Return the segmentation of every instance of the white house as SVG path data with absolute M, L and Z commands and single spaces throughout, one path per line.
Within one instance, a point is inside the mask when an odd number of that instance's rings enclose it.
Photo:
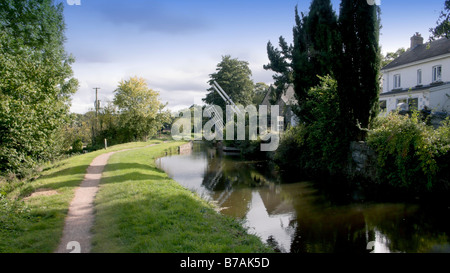
M 380 107 L 388 113 L 398 108 L 402 103 L 409 110 L 415 109 L 420 110 L 425 108 L 437 112 L 450 113 L 450 39 L 445 38 L 428 43 L 423 43 L 423 37 L 417 33 L 411 38 L 411 48 L 387 65 L 381 69 L 383 77 L 383 88 L 380 97 Z

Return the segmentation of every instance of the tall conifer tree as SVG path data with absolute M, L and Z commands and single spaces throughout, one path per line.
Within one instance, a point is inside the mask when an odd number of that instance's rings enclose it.
M 380 28 L 379 7 L 375 5 L 368 5 L 366 1 L 356 0 L 342 0 L 340 8 L 339 27 L 341 42 L 339 53 L 338 65 L 335 76 L 338 83 L 339 103 L 340 103 L 342 119 L 346 124 L 348 135 L 351 139 L 358 140 L 363 140 L 365 136 L 365 131 L 358 128 L 358 125 L 363 128 L 368 128 L 370 121 L 378 114 L 378 102 L 380 87 L 379 83 L 380 63 L 379 30 Z
M 310 88 L 319 85 L 320 81 L 319 76 L 334 75 L 333 70 L 336 57 L 335 50 L 338 39 L 337 22 L 337 17 L 332 7 L 330 0 L 313 0 L 311 3 L 308 16 L 299 15 L 296 7 L 296 25 L 294 29 L 293 65 L 294 69 L 294 85 L 299 104 L 298 114 L 303 121 L 310 122 L 315 118 L 311 114 L 311 109 L 307 108 L 305 103 L 308 99 L 307 94 Z

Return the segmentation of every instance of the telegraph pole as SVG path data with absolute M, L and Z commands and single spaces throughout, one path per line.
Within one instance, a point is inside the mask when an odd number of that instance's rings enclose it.
M 98 102 L 98 90 L 102 88 L 95 87 L 97 88 L 92 88 L 94 89 L 96 93 L 95 102 L 95 112 L 96 110 L 95 119 L 95 125 L 93 127 L 93 140 L 92 138 L 93 146 L 95 143 L 95 139 L 98 127 L 97 125 L 98 123 L 98 109 L 99 111 Z
M 92 89 L 96 90 L 96 94 L 95 105 L 96 115 L 96 119 L 98 116 L 98 90 L 102 88 L 99 88 L 97 87 Z

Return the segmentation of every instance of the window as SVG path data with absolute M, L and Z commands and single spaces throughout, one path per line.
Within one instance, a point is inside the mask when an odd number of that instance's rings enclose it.
M 280 116 L 278 118 L 278 132 L 283 132 L 284 130 L 284 117 Z
M 422 71 L 423 70 L 419 69 L 417 71 L 417 85 L 421 85 L 422 83 Z
M 382 112 L 386 111 L 387 105 L 387 101 L 385 100 L 380 100 L 380 104 L 379 102 L 380 107 L 380 111 Z
M 442 80 L 442 66 L 440 65 L 436 66 L 435 65 L 432 69 L 432 80 L 433 82 L 437 82 Z
M 400 88 L 401 86 L 401 78 L 400 74 L 396 74 L 398 75 L 394 75 L 394 89 Z
M 404 111 L 417 110 L 418 110 L 418 98 L 403 98 L 401 99 L 397 99 L 397 108 Z

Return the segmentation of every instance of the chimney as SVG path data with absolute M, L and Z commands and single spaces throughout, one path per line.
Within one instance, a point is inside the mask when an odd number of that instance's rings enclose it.
M 421 35 L 420 33 L 416 32 L 411 38 L 411 44 L 410 48 L 411 50 L 415 48 L 416 46 L 424 44 L 423 43 L 424 39 Z

